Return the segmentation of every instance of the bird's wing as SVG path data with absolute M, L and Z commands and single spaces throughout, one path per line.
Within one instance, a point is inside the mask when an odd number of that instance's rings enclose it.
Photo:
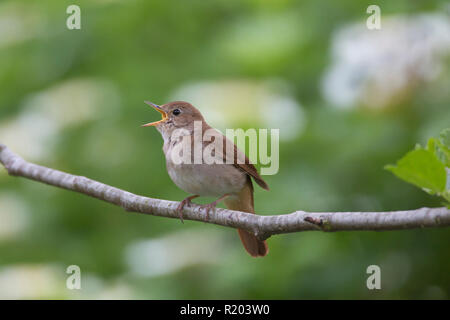
M 228 163 L 234 165 L 237 169 L 241 170 L 247 174 L 254 179 L 256 183 L 264 189 L 269 190 L 267 183 L 262 179 L 254 165 L 253 165 L 245 154 L 245 153 L 238 149 L 236 145 L 232 141 L 215 129 L 204 123 L 203 126 L 203 134 L 208 130 L 213 130 L 213 134 L 211 138 L 210 142 L 204 142 L 204 146 L 214 142 L 216 137 L 222 137 L 222 150 L 217 150 L 214 147 L 215 156 L 219 159 L 223 159 L 224 163 Z M 229 152 L 227 152 L 227 148 L 230 148 Z
M 223 152 L 222 156 L 225 161 L 229 160 L 230 161 L 225 163 L 231 163 L 237 168 L 243 171 L 253 178 L 257 184 L 266 190 L 270 190 L 267 184 L 262 178 L 255 167 L 250 161 L 246 155 L 240 150 L 237 147 L 232 141 L 223 136 Z M 233 146 L 233 157 L 234 158 L 230 159 L 226 151 L 227 147 L 227 143 Z M 230 150 L 231 152 L 231 147 Z

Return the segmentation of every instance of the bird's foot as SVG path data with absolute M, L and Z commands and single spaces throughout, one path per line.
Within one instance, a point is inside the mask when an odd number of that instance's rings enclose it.
M 206 220 L 204 221 L 209 221 L 209 214 L 211 210 L 215 210 L 217 204 L 225 198 L 229 196 L 229 194 L 226 194 L 224 195 L 215 201 L 211 203 L 205 205 L 201 205 L 202 208 L 206 210 Z
M 199 195 L 192 195 L 194 196 L 190 196 L 181 201 L 177 208 L 177 209 L 181 222 L 184 223 L 183 216 L 183 210 L 185 206 L 189 206 L 188 207 L 192 204 L 192 199 L 199 197 Z
M 206 214 L 205 221 L 209 221 L 209 214 L 211 210 L 215 210 L 216 207 L 218 202 L 216 201 L 213 202 L 208 204 L 202 205 L 201 206 L 202 208 L 206 210 Z

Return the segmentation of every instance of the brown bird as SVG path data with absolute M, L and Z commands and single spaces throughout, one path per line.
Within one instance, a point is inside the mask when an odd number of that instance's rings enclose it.
M 219 197 L 216 201 L 203 206 L 206 210 L 206 219 L 209 219 L 209 211 L 214 209 L 219 202 L 223 200 L 228 209 L 254 213 L 253 185 L 251 178 L 264 189 L 269 190 L 268 186 L 258 173 L 256 169 L 243 152 L 238 149 L 236 145 L 219 132 L 208 125 L 199 111 L 189 103 L 181 101 L 175 101 L 159 106 L 150 102 L 144 101 L 162 114 L 162 120 L 142 125 L 146 127 L 155 126 L 162 136 L 164 140 L 163 150 L 166 158 L 166 166 L 170 177 L 177 186 L 191 195 L 182 201 L 178 208 L 181 220 L 184 206 L 191 204 L 191 200 L 200 196 Z M 254 257 L 261 257 L 267 255 L 268 247 L 265 241 L 258 240 L 254 235 L 244 230 L 238 229 L 239 236 L 247 252 Z M 210 154 L 217 159 L 223 160 L 222 162 L 208 163 L 203 152 L 212 143 L 219 142 L 215 139 L 221 139 L 223 149 L 217 148 Z M 195 145 L 201 147 L 201 161 L 195 161 Z M 206 142 L 201 138 L 207 131 L 215 136 Z M 201 137 L 195 134 L 196 125 L 201 125 Z M 189 161 L 178 161 L 173 155 L 186 156 L 182 159 Z M 183 154 L 186 150 L 190 150 L 192 154 Z M 184 151 L 178 153 L 178 149 Z

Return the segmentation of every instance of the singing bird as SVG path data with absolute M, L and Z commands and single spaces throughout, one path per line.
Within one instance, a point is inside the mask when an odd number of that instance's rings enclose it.
M 264 189 L 269 190 L 268 186 L 258 173 L 256 169 L 242 151 L 238 149 L 234 143 L 207 124 L 199 110 L 186 101 L 175 101 L 160 106 L 147 101 L 144 101 L 163 115 L 161 120 L 142 125 L 145 127 L 154 126 L 162 135 L 164 142 L 163 149 L 166 160 L 166 167 L 170 177 L 177 186 L 191 195 L 182 201 L 177 209 L 182 220 L 183 207 L 191 205 L 191 200 L 200 196 L 219 197 L 216 201 L 203 206 L 206 210 L 206 219 L 209 219 L 209 211 L 214 209 L 219 202 L 223 200 L 228 209 L 246 212 L 254 213 L 254 203 L 252 178 L 260 186 Z M 214 135 L 222 139 L 223 152 L 214 149 L 215 156 L 222 157 L 223 162 L 209 164 L 202 161 L 190 161 L 186 162 L 174 161 L 172 151 L 186 141 L 194 145 L 194 139 L 198 139 L 194 133 L 195 123 L 201 124 L 202 131 L 200 145 L 204 149 L 216 139 L 207 142 L 202 139 L 203 133 L 209 130 L 214 130 Z M 244 230 L 238 229 L 239 236 L 247 252 L 253 257 L 263 257 L 269 252 L 267 243 L 258 239 L 252 234 Z M 176 129 L 183 129 L 184 135 L 175 135 Z M 186 135 L 191 139 L 182 139 Z

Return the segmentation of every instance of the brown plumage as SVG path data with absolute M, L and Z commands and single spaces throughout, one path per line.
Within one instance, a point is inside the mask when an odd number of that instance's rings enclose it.
M 181 219 L 183 207 L 190 204 L 192 199 L 201 196 L 209 196 L 220 197 L 219 199 L 205 206 L 207 210 L 207 220 L 209 211 L 215 207 L 222 198 L 228 209 L 254 213 L 253 185 L 251 179 L 253 178 L 258 185 L 267 190 L 269 189 L 266 183 L 261 177 L 254 166 L 245 155 L 229 140 L 207 124 L 199 111 L 189 103 L 181 101 L 176 101 L 160 106 L 147 102 L 163 115 L 162 120 L 144 125 L 145 126 L 155 126 L 161 134 L 164 140 L 163 150 L 166 157 L 166 164 L 169 175 L 176 185 L 185 191 L 193 195 L 182 201 L 179 207 Z M 194 124 L 197 120 L 202 127 L 202 137 L 207 130 L 214 134 L 214 139 L 202 142 L 202 158 L 204 149 L 217 138 L 222 139 L 223 150 L 214 150 L 214 156 L 219 159 L 223 159 L 223 163 L 208 164 L 204 161 L 200 163 L 193 163 L 194 157 L 193 151 L 190 158 L 191 163 L 179 163 L 173 159 L 174 152 L 182 147 L 186 147 L 186 150 L 194 150 Z M 243 230 L 237 230 L 244 247 L 251 256 L 256 257 L 265 256 L 268 252 L 268 247 L 265 241 L 260 241 L 252 234 Z M 185 130 L 181 136 L 174 138 L 177 129 Z M 183 136 L 190 136 L 191 140 L 184 140 Z M 229 144 L 231 153 L 227 151 L 227 143 Z M 188 143 L 189 145 L 182 145 Z
M 244 187 L 239 193 L 237 198 L 225 198 L 224 201 L 225 204 L 228 209 L 233 210 L 241 211 L 255 214 L 254 208 L 253 187 L 252 182 L 249 175 L 247 181 Z M 251 256 L 256 257 L 262 257 L 268 254 L 269 249 L 268 248 L 266 241 L 261 241 L 257 239 L 254 235 L 244 230 L 238 229 L 238 233 L 241 240 L 246 250 Z

